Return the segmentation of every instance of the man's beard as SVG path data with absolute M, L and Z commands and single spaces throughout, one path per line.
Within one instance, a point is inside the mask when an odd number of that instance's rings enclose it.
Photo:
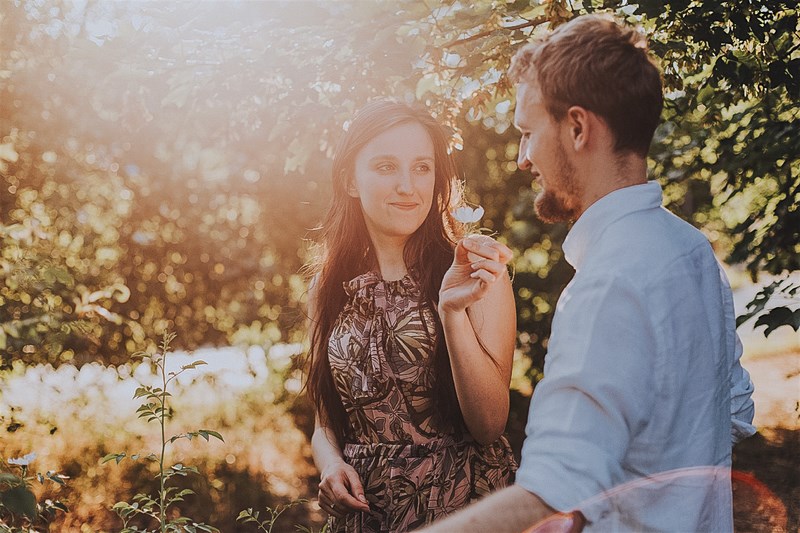
M 549 176 L 550 181 L 555 183 L 555 189 L 546 187 L 535 197 L 534 206 L 538 218 L 547 223 L 551 223 L 576 220 L 580 214 L 580 188 L 575 179 L 575 169 L 567 158 L 563 145 L 559 143 L 556 154 L 558 169 L 556 175 Z

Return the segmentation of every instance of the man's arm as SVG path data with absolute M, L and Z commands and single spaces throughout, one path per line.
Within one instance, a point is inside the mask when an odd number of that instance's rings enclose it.
M 743 347 L 740 339 L 736 331 L 736 317 L 732 293 L 728 279 L 721 265 L 718 265 L 722 288 L 722 297 L 729 338 L 729 346 L 732 351 L 732 356 L 730 378 L 731 402 L 730 408 L 731 418 L 731 439 L 732 445 L 754 434 L 756 429 L 752 424 L 754 416 L 754 404 L 752 397 L 754 388 L 748 372 L 741 365 L 740 359 L 743 353 Z
M 754 434 L 757 429 L 752 424 L 754 416 L 754 403 L 752 399 L 754 388 L 748 372 L 741 366 L 740 359 L 743 349 L 738 335 L 734 332 L 735 341 L 736 345 L 731 373 L 731 439 L 734 444 Z
M 560 511 L 568 512 L 578 508 L 581 503 L 613 487 L 623 478 L 621 464 L 629 443 L 631 431 L 638 430 L 647 420 L 655 400 L 652 372 L 654 351 L 649 318 L 640 295 L 624 280 L 617 278 L 588 278 L 578 286 L 574 285 L 563 294 L 554 320 L 545 378 L 538 384 L 532 400 L 521 464 L 516 477 L 516 485 L 494 493 L 426 530 L 436 532 L 475 531 L 519 532 L 524 531 Z
M 435 523 L 422 531 L 428 533 L 474 532 L 479 533 L 490 531 L 494 533 L 519 533 L 544 520 L 556 512 L 534 494 L 517 485 L 513 485 L 492 494 L 446 519 Z

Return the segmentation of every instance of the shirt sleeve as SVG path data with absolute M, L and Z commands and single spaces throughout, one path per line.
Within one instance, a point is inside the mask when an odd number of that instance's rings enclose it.
M 754 434 L 756 429 L 752 422 L 754 418 L 754 403 L 752 399 L 754 388 L 748 372 L 741 366 L 740 359 L 743 349 L 738 335 L 734 334 L 736 346 L 735 355 L 731 371 L 731 439 L 734 444 Z
M 560 297 L 546 358 L 545 377 L 536 387 L 531 404 L 520 466 L 515 482 L 559 511 L 566 511 L 616 485 L 623 479 L 622 463 L 632 436 L 648 422 L 653 405 L 655 341 L 644 298 L 637 294 L 631 284 L 615 279 L 584 279 L 579 283 L 568 287 Z
M 730 376 L 731 403 L 730 407 L 731 417 L 731 440 L 734 444 L 754 434 L 756 429 L 752 422 L 754 418 L 754 403 L 752 399 L 754 388 L 748 372 L 742 366 L 740 361 L 743 351 L 742 343 L 735 329 L 736 320 L 732 294 L 729 282 L 723 270 L 719 265 L 719 270 L 722 284 L 723 300 L 726 322 L 728 324 L 732 358 Z

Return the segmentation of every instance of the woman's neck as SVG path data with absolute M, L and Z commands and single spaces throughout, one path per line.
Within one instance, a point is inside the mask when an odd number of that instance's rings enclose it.
M 381 239 L 372 239 L 376 259 L 381 276 L 384 280 L 391 281 L 401 279 L 408 273 L 403 254 L 407 238 L 397 239 L 383 238 Z

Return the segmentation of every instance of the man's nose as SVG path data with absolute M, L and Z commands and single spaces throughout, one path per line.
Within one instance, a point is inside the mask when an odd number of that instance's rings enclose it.
M 517 161 L 517 165 L 519 169 L 524 170 L 530 167 L 531 163 L 528 157 L 528 144 L 525 140 L 520 140 Z

